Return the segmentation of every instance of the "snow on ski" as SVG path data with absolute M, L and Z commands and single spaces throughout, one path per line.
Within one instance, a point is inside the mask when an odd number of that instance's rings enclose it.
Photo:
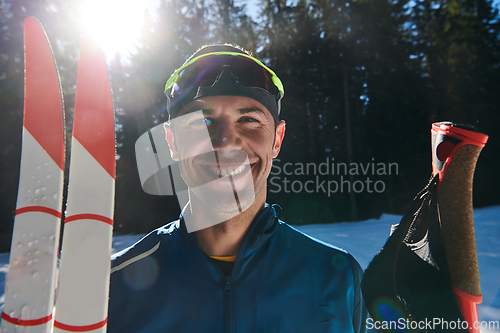
M 58 72 L 47 37 L 43 29 L 35 18 L 29 17 L 24 22 L 25 88 L 23 134 L 19 187 L 10 256 L 10 265 L 6 282 L 5 303 L 3 308 L 1 329 L 2 333 L 28 331 L 37 333 L 51 332 L 60 223 L 62 202 L 64 158 L 64 117 L 61 90 Z
M 71 152 L 69 184 L 62 249 L 54 326 L 54 332 L 106 332 L 108 293 L 114 205 L 115 160 L 114 114 L 111 91 L 105 60 L 100 48 L 89 39 L 84 37 L 81 44 L 78 72 L 73 134 Z

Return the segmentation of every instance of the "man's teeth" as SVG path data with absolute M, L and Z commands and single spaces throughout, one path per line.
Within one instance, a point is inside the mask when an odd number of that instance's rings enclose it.
M 223 177 L 230 175 L 234 176 L 239 174 L 244 171 L 245 167 L 245 164 L 244 164 L 239 167 L 235 168 L 230 168 L 226 169 L 222 168 L 220 170 L 220 176 Z M 210 168 L 215 175 L 219 176 L 219 169 L 217 168 Z

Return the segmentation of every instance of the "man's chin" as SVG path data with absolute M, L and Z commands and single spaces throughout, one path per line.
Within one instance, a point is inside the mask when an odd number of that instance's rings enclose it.
M 198 189 L 191 190 L 191 197 L 200 207 L 196 210 L 201 210 L 209 214 L 225 215 L 233 217 L 250 207 L 255 202 L 255 197 L 253 188 L 245 188 L 245 189 L 235 192 L 231 190 L 223 191 L 219 190 L 207 191 L 198 191 Z

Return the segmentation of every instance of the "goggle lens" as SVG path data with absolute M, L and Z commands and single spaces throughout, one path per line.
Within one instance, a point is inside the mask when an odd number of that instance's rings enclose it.
M 278 89 L 273 82 L 272 75 L 267 69 L 254 61 L 248 58 L 230 55 L 209 55 L 199 59 L 195 62 L 184 69 L 179 73 L 179 77 L 174 87 L 173 95 L 180 94 L 192 87 L 207 86 L 211 86 L 215 83 L 224 67 L 229 68 L 234 75 L 238 82 L 243 87 L 262 88 L 270 93 L 277 98 L 279 98 L 279 93 Z

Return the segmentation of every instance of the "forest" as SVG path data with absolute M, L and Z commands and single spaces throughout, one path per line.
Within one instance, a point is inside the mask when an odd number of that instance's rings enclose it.
M 246 1 L 226 0 L 160 0 L 154 11 L 137 12 L 143 23 L 132 53 L 115 55 L 107 60 L 113 92 L 116 121 L 117 167 L 114 229 L 116 234 L 132 234 L 148 232 L 178 218 L 181 207 L 175 197 L 152 196 L 143 192 L 139 179 L 134 149 L 135 141 L 147 130 L 167 120 L 164 86 L 170 75 L 194 52 L 203 45 L 214 43 L 235 43 L 247 49 L 277 73 L 285 88 L 281 116 L 287 127 L 282 150 L 275 161 L 268 183 L 268 202 L 279 204 L 278 217 L 293 225 L 343 222 L 377 218 L 383 213 L 403 214 L 416 193 L 425 186 L 431 174 L 430 128 L 432 123 L 445 120 L 474 126 L 490 136 L 477 164 L 474 187 L 474 206 L 479 207 L 500 204 L 500 174 L 497 169 L 500 162 L 500 24 L 498 10 L 491 0 L 262 0 L 257 3 L 257 15 L 249 15 Z M 67 167 L 69 162 L 79 45 L 83 31 L 75 22 L 80 7 L 77 0 L 0 0 L 0 252 L 8 252 L 15 211 L 22 137 L 23 107 L 23 20 L 30 16 L 38 17 L 51 41 L 62 82 L 66 117 Z

